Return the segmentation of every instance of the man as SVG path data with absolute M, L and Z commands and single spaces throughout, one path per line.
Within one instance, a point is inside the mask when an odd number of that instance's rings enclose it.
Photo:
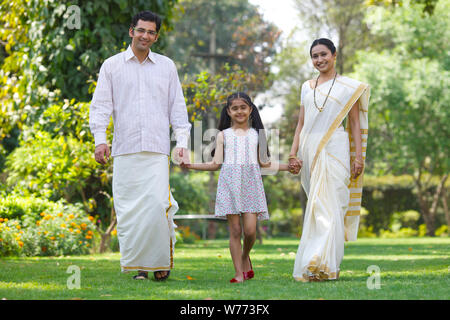
M 154 272 L 155 280 L 163 280 L 167 279 L 173 266 L 173 250 L 175 239 L 173 216 L 179 208 L 171 193 L 169 183 L 170 125 L 173 129 L 177 142 L 175 153 L 182 161 L 189 161 L 187 146 L 191 125 L 188 121 L 186 105 L 175 65 L 168 57 L 151 52 L 150 47 L 157 41 L 162 19 L 150 11 L 143 11 L 133 17 L 129 32 L 132 41 L 128 49 L 107 59 L 101 67 L 97 85 L 90 108 L 90 127 L 95 139 L 95 160 L 101 164 L 106 164 L 110 154 L 106 139 L 106 130 L 112 114 L 114 123 L 114 134 L 111 154 L 114 158 L 113 167 L 113 197 L 117 220 L 117 231 L 121 255 L 120 265 L 123 272 L 135 271 L 139 272 L 133 279 L 147 279 L 149 271 Z

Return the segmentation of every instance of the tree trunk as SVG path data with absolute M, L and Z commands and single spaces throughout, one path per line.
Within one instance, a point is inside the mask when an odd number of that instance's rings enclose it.
M 99 252 L 102 253 L 106 252 L 109 247 L 110 242 L 111 238 L 111 233 L 114 229 L 116 225 L 117 221 L 115 213 L 114 206 L 112 206 L 111 211 L 110 224 L 104 233 L 101 234 L 101 240 Z
M 427 193 L 426 189 L 422 185 L 421 180 L 421 176 L 419 173 L 419 177 L 415 180 L 418 191 L 418 197 L 422 215 L 425 221 L 427 228 L 427 236 L 435 236 L 436 222 L 436 215 L 438 203 L 441 196 L 442 191 L 445 185 L 445 183 L 448 177 L 448 173 L 443 176 L 432 197 L 432 201 L 430 206 L 427 199 Z
M 448 209 L 447 200 L 447 196 L 446 189 L 444 186 L 442 193 L 442 199 L 444 211 L 447 223 L 447 225 L 450 231 L 450 213 Z

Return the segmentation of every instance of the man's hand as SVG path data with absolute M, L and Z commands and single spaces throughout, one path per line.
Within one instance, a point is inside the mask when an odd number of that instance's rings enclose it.
M 174 153 L 174 162 L 177 164 L 182 164 L 180 163 L 186 164 L 190 164 L 190 152 L 185 148 L 175 148 Z
M 105 165 L 109 159 L 110 154 L 110 150 L 107 144 L 99 144 L 95 149 L 95 160 L 99 163 Z

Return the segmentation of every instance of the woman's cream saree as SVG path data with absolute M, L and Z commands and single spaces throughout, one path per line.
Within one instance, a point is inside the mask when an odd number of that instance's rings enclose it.
M 359 112 L 362 141 L 363 159 L 365 159 L 368 131 L 368 105 L 370 90 L 368 85 L 341 75 L 336 80 L 322 113 L 314 106 L 313 91 L 308 81 L 303 84 L 302 91 L 302 102 L 305 112 L 304 125 L 301 131 L 298 156 L 303 162 L 301 174 L 302 185 L 308 197 L 308 201 L 305 214 L 302 234 L 295 261 L 293 276 L 297 281 L 308 281 L 314 279 L 337 279 L 344 252 L 344 241 L 355 241 L 357 237 L 361 204 L 363 173 L 355 179 L 350 178 L 350 164 L 355 156 L 354 147 L 350 125 L 344 130 L 343 122 L 353 105 L 359 100 Z M 329 80 L 316 88 L 316 100 L 318 107 L 322 106 L 333 80 Z

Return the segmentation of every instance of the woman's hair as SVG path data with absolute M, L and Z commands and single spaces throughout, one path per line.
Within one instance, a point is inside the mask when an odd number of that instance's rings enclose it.
M 312 56 L 312 48 L 318 45 L 325 45 L 331 52 L 333 55 L 336 51 L 336 48 L 333 42 L 330 40 L 326 38 L 322 38 L 314 40 L 310 48 L 310 56 Z
M 265 133 L 264 125 L 262 121 L 257 107 L 253 103 L 250 97 L 246 93 L 242 92 L 236 92 L 228 96 L 226 105 L 222 109 L 219 121 L 218 128 L 221 132 L 222 131 L 232 126 L 232 121 L 227 111 L 231 105 L 233 101 L 237 99 L 241 99 L 252 109 L 249 117 L 250 123 L 250 127 L 254 128 L 257 132 L 259 137 L 258 141 L 259 151 L 260 160 L 264 163 L 269 161 L 270 154 Z M 214 156 L 215 150 L 215 146 L 211 153 L 212 156 Z M 267 152 L 263 152 L 264 149 Z
M 133 16 L 130 27 L 132 28 L 136 27 L 137 24 L 139 20 L 147 21 L 150 22 L 154 22 L 156 25 L 156 31 L 159 32 L 161 25 L 161 18 L 156 14 L 150 11 L 142 11 Z

